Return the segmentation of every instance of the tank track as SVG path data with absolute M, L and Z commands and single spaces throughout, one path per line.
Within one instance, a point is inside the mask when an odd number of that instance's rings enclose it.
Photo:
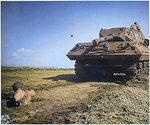
M 89 80 L 89 79 L 84 69 L 84 63 L 80 61 L 76 61 L 75 64 L 75 72 L 78 78 L 79 78 L 83 81 L 85 81 Z
M 132 71 L 131 71 L 127 69 L 127 71 L 125 72 L 127 80 L 128 79 L 129 79 L 133 77 L 133 76 L 144 75 L 149 75 L 149 61 L 148 60 L 146 61 L 142 61 L 136 62 L 134 65 L 134 69 L 136 70 Z
M 149 75 L 149 61 L 141 61 L 137 62 L 138 63 L 134 66 L 136 66 L 136 75 L 140 75 L 141 74 L 145 75 Z
M 92 80 L 96 81 L 98 80 L 107 78 L 108 76 L 111 77 L 111 76 L 110 74 L 105 72 L 106 71 L 105 67 L 97 66 L 89 66 L 88 62 L 84 61 L 80 61 L 76 60 L 75 65 L 75 72 L 78 78 L 79 78 L 83 81 L 92 81 L 90 80 L 94 81 Z M 111 70 L 107 69 L 108 72 L 111 72 L 109 71 Z
M 75 72 L 78 78 L 80 78 L 82 81 L 97 80 L 101 78 L 107 77 L 111 77 L 113 75 L 109 75 L 114 73 L 111 72 L 110 74 L 104 74 L 103 69 L 104 68 L 106 67 L 95 67 L 90 70 L 90 72 L 86 68 L 87 63 L 84 61 L 82 61 L 76 60 L 75 65 Z M 128 79 L 129 78 L 130 78 L 137 75 L 149 75 L 149 62 L 148 60 L 146 61 L 140 61 L 134 64 L 135 68 L 135 71 L 131 71 L 127 70 L 125 73 Z M 109 68 L 108 71 L 109 73 Z

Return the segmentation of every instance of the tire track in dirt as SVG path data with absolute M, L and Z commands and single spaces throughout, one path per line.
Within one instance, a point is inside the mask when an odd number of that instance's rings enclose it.
M 45 90 L 40 93 L 40 98 L 46 98 L 45 107 L 50 110 L 51 108 L 52 110 L 53 106 L 58 105 L 66 105 L 70 107 L 70 106 L 74 106 L 78 104 L 86 102 L 88 99 L 88 94 L 93 91 L 96 91 L 97 89 L 97 87 L 91 87 L 91 83 L 92 84 L 94 83 L 87 82 L 85 83 L 81 83 L 73 85 L 64 86 L 53 88 L 48 91 Z

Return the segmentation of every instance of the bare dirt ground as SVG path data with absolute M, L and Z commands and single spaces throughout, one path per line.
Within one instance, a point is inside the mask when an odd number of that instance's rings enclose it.
M 37 70 L 33 69 L 25 70 L 24 69 L 20 71 L 16 70 L 2 72 L 2 114 L 8 114 L 11 118 L 11 123 L 22 124 L 34 124 L 32 123 L 41 124 L 103 124 L 149 124 L 149 80 L 148 76 L 138 76 L 133 78 L 129 80 L 124 79 L 124 77 L 116 77 L 112 79 L 103 80 L 95 82 L 83 82 L 78 79 L 75 74 L 73 70 L 61 70 L 63 69 L 55 70 Z M 25 85 L 25 89 L 35 89 L 36 95 L 31 101 L 30 105 L 17 107 L 8 107 L 8 103 L 13 95 L 13 91 L 9 88 L 14 81 L 22 80 Z
M 51 89 L 49 91 L 45 91 L 41 92 L 41 98 L 45 97 L 44 96 L 50 101 L 48 102 L 49 108 L 53 107 L 53 105 L 70 104 L 74 105 L 80 102 L 86 102 L 88 98 L 88 93 L 96 90 L 96 88 L 94 87 L 90 87 L 91 83 L 83 83 L 81 84 L 82 83 L 74 85 L 63 86 Z
M 64 86 L 58 87 L 48 91 L 44 91 L 40 94 L 44 97 L 45 95 L 48 99 L 44 104 L 45 106 L 43 111 L 37 112 L 31 119 L 33 120 L 26 120 L 26 123 L 32 121 L 32 123 L 41 123 L 64 124 L 136 124 L 149 124 L 149 104 L 148 99 L 149 101 L 148 84 L 148 78 L 144 76 L 144 77 L 140 76 L 126 82 L 126 84 L 120 84 L 113 82 L 86 82 L 73 85 Z

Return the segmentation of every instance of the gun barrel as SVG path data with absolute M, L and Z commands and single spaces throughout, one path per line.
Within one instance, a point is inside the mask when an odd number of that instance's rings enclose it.
M 110 40 L 114 38 L 113 35 L 108 35 L 110 36 L 103 37 L 97 38 L 99 39 L 94 39 L 92 42 L 94 46 L 96 46 L 102 42 L 104 42 L 108 40 Z

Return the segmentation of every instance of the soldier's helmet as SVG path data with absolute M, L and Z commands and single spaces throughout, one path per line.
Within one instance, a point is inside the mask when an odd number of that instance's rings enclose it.
M 19 82 L 15 82 L 12 87 L 15 92 L 20 88 L 23 90 L 23 83 Z

